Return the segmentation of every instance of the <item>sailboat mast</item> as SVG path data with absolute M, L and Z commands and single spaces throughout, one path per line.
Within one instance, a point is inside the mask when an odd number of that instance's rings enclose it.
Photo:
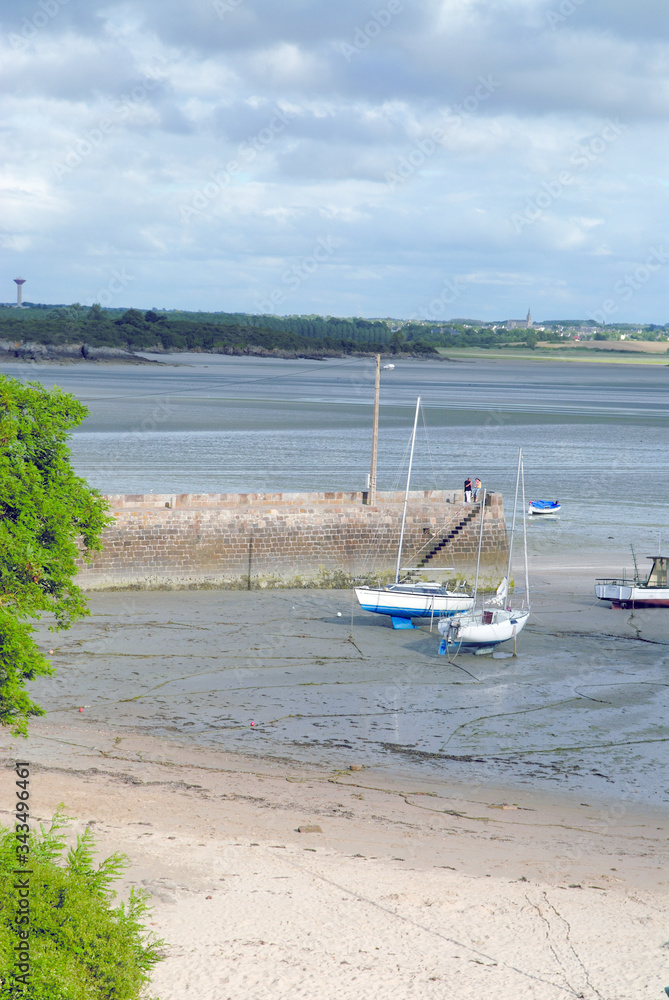
M 416 434 L 421 397 L 417 397 L 416 408 L 412 435 L 408 470 L 400 537 L 398 551 L 395 582 L 399 583 L 401 567 L 401 558 L 404 534 L 409 495 L 412 466 Z
M 530 606 L 529 580 L 527 542 L 527 513 L 525 493 L 524 466 L 521 460 L 522 506 L 523 504 L 523 529 L 524 551 L 525 587 L 525 599 L 528 610 Z
M 368 494 L 367 501 L 368 505 L 374 505 L 376 501 L 377 460 L 378 440 L 379 412 L 380 378 L 380 369 L 381 355 L 377 353 L 376 358 L 375 389 L 373 419 L 372 452 Z
M 477 558 L 477 562 L 475 582 L 473 598 L 475 608 L 477 597 L 478 585 L 483 536 L 485 511 L 486 491 L 484 487 L 481 505 L 481 518 L 479 538 Z
M 516 521 L 518 497 L 520 480 L 522 457 L 522 447 L 519 448 L 516 480 L 514 506 L 511 531 L 511 535 L 509 543 L 509 554 L 507 572 L 506 576 L 507 582 L 507 590 L 510 591 L 512 561 L 513 543 Z

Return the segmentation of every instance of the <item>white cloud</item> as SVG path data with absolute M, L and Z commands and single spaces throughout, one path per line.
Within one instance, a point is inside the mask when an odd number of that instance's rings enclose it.
M 560 6 L 547 0 L 405 0 L 386 17 L 384 0 L 375 6 L 379 31 L 368 27 L 369 11 L 354 0 L 242 0 L 217 9 L 210 1 L 142 0 L 62 6 L 54 17 L 32 24 L 39 5 L 23 14 L 0 12 L 0 115 L 4 171 L 0 184 L 8 291 L 13 271 L 27 273 L 26 297 L 42 301 L 78 300 L 106 283 L 111 268 L 123 260 L 134 274 L 121 303 L 250 310 L 259 293 L 328 233 L 340 240 L 335 260 L 302 286 L 289 311 L 356 311 L 367 315 L 408 314 L 437 294 L 448 274 L 474 274 L 453 311 L 487 318 L 519 313 L 518 287 L 532 294 L 534 315 L 577 314 L 614 283 L 632 258 L 667 240 L 665 165 L 660 123 L 668 111 L 669 16 L 663 1 L 638 0 L 633 11 L 625 0 L 589 0 L 556 26 L 546 16 Z M 649 283 L 628 307 L 635 318 L 665 322 L 662 282 Z M 345 58 L 342 42 L 356 49 Z

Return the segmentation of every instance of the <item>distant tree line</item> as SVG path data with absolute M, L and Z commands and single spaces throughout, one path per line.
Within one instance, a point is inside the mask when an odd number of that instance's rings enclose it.
M 240 313 L 223 313 L 103 308 L 99 305 L 46 306 L 29 303 L 26 308 L 0 307 L 0 340 L 57 345 L 74 343 L 131 350 L 186 351 L 239 354 L 256 353 L 341 355 L 355 353 L 404 353 L 433 356 L 441 350 L 475 347 L 485 349 L 516 346 L 535 348 L 539 342 L 569 344 L 549 323 L 544 330 L 475 326 L 462 322 L 406 323 L 358 318 L 325 317 L 316 315 L 296 316 L 255 315 Z M 648 325 L 640 334 L 637 327 L 622 325 L 617 328 L 603 327 L 595 333 L 596 339 L 618 338 L 620 330 L 630 339 L 658 340 L 667 338 L 667 327 Z M 563 321 L 562 328 L 570 327 L 571 321 Z
M 418 338 L 433 346 L 452 349 L 470 347 L 477 347 L 486 349 L 521 345 L 534 349 L 539 341 L 556 343 L 563 341 L 558 332 L 550 330 L 538 331 L 531 329 L 520 329 L 508 330 L 499 328 L 495 331 L 488 327 L 465 327 L 457 324 L 437 325 L 427 327 L 421 324 L 406 324 L 401 331 L 408 343 Z
M 85 343 L 95 347 L 118 347 L 134 351 L 156 350 L 239 354 L 258 353 L 321 354 L 388 353 L 437 354 L 436 347 L 419 337 L 407 343 L 403 335 L 391 331 L 385 322 L 312 316 L 296 317 L 253 316 L 242 314 L 198 313 L 104 309 L 96 304 L 89 308 L 76 304 L 48 309 L 0 308 L 0 339 L 9 342 L 51 344 Z

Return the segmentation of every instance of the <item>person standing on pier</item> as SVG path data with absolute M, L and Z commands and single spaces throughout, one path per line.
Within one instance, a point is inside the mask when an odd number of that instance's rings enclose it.
M 470 503 L 472 498 L 472 479 L 468 476 L 464 483 L 464 503 Z
M 474 497 L 473 495 L 474 502 L 478 502 L 481 494 L 482 484 L 480 478 L 475 478 L 474 491 Z

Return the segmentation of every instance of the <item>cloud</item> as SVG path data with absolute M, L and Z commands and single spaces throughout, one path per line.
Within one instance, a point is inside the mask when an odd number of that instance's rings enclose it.
M 48 0 L 0 14 L 0 141 L 6 166 L 0 189 L 5 253 L 12 269 L 29 275 L 25 296 L 44 301 L 85 300 L 121 260 L 134 273 L 122 303 L 248 310 L 292 263 L 306 257 L 319 237 L 338 239 L 338 251 L 312 280 L 304 281 L 286 310 L 340 312 L 351 307 L 367 315 L 409 314 L 436 295 L 449 275 L 466 275 L 455 313 L 494 317 L 521 312 L 532 287 L 534 315 L 582 312 L 654 245 L 667 241 L 665 168 L 658 127 L 668 112 L 669 13 L 663 1 L 596 0 L 383 0 L 369 8 L 355 0 L 207 0 L 88 4 Z M 627 306 L 631 316 L 665 322 L 662 280 L 647 283 Z

